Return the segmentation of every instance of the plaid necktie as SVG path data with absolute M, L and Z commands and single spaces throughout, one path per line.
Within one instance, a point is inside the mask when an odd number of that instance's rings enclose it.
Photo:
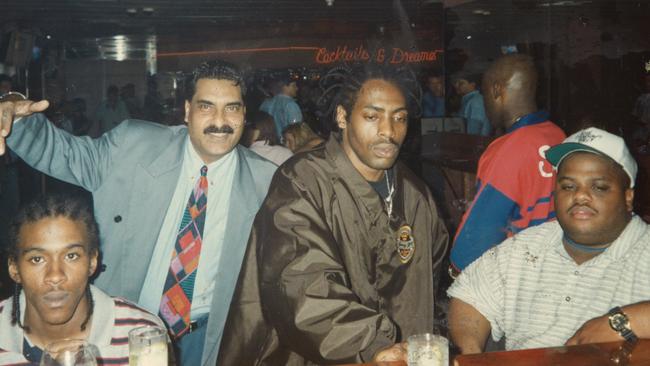
M 175 337 L 181 337 L 190 327 L 190 312 L 195 280 L 197 272 L 202 244 L 202 239 L 207 207 L 207 166 L 202 166 L 201 175 L 191 194 L 184 212 L 179 231 L 176 239 L 169 270 L 165 283 L 159 311 L 160 317 L 164 320 Z

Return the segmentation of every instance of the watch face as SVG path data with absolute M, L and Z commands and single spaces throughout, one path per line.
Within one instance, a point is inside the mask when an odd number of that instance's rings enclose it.
M 627 328 L 627 323 L 628 321 L 626 316 L 622 314 L 615 314 L 610 317 L 610 325 L 614 330 L 619 331 L 623 330 L 623 329 Z

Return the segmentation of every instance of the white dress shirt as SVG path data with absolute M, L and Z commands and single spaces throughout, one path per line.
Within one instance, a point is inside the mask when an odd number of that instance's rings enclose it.
M 191 318 L 194 319 L 209 312 L 220 260 L 222 253 L 222 244 L 226 228 L 233 178 L 239 160 L 234 149 L 218 160 L 208 165 L 208 187 L 207 194 L 208 198 L 202 245 L 197 274 L 194 289 L 191 310 Z M 176 238 L 184 211 L 191 193 L 200 175 L 200 170 L 204 163 L 194 149 L 188 137 L 185 144 L 183 161 L 180 176 L 172 199 L 163 222 L 139 299 L 139 304 L 146 309 L 156 314 L 158 313 L 163 291 L 164 284 L 168 273 Z M 236 230 L 240 228 L 229 228 Z

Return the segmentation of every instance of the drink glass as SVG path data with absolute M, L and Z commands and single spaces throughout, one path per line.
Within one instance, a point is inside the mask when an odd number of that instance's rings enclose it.
M 40 363 L 40 366 L 97 366 L 95 347 L 83 340 L 79 339 L 63 339 L 63 340 L 52 342 L 45 347 Z
M 410 336 L 407 340 L 407 348 L 408 366 L 448 366 L 449 362 L 449 345 L 448 340 L 444 337 L 439 335 L 435 335 L 428 333 Z
M 132 329 L 129 333 L 129 366 L 166 366 L 168 362 L 167 333 L 164 327 L 153 326 L 145 326 Z

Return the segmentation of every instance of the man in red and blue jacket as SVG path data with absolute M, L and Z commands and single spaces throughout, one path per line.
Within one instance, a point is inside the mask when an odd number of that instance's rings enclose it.
M 545 160 L 544 153 L 548 148 L 562 142 L 565 137 L 564 131 L 548 119 L 548 114 L 537 110 L 535 99 L 537 73 L 531 58 L 523 55 L 506 55 L 495 62 L 484 75 L 483 90 L 486 111 L 492 124 L 505 129 L 506 133 L 492 142 L 480 158 L 477 175 L 477 193 L 468 210 L 464 215 L 457 232 L 451 254 L 452 273 L 460 271 L 488 250 L 519 231 L 555 218 L 555 213 L 551 197 L 555 181 L 555 176 L 552 166 Z

